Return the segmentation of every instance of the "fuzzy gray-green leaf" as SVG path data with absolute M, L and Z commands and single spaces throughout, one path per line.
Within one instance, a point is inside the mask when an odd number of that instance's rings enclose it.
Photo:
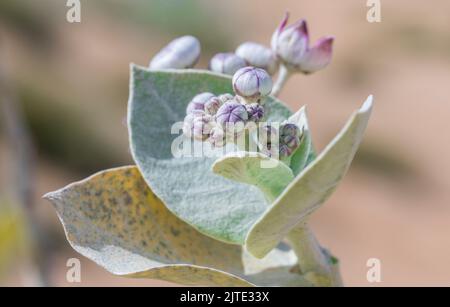
M 132 66 L 128 120 L 132 155 L 144 178 L 155 193 L 173 213 L 200 231 L 210 236 L 227 242 L 243 244 L 250 227 L 262 216 L 268 205 L 263 194 L 256 187 L 231 181 L 212 173 L 211 168 L 215 158 L 195 157 L 174 158 L 171 152 L 172 141 L 179 136 L 171 134 L 172 124 L 183 120 L 188 102 L 197 94 L 203 92 L 211 92 L 215 94 L 232 93 L 232 86 L 230 77 L 205 71 L 193 70 L 179 70 L 151 71 L 143 68 Z M 268 121 L 282 121 L 287 119 L 292 113 L 277 100 L 269 97 L 265 105 L 270 115 Z
M 300 128 L 303 133 L 301 143 L 299 147 L 294 153 L 290 159 L 290 167 L 292 171 L 295 176 L 299 174 L 304 168 L 308 162 L 308 157 L 312 149 L 312 139 L 307 118 L 306 107 L 302 107 L 302 108 L 290 117 L 287 122 L 296 124 Z

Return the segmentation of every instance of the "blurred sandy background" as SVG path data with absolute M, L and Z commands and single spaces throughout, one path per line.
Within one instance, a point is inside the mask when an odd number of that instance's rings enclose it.
M 43 194 L 103 169 L 132 163 L 128 149 L 127 131 L 124 123 L 128 93 L 129 62 L 146 65 L 154 53 L 175 36 L 194 33 L 202 42 L 203 52 L 200 67 L 205 67 L 209 58 L 216 52 L 233 50 L 241 41 L 252 40 L 266 44 L 285 11 L 289 10 L 293 19 L 304 18 L 308 19 L 312 40 L 327 34 L 336 36 L 334 60 L 329 68 L 311 76 L 294 76 L 280 97 L 295 109 L 307 103 L 316 146 L 320 149 L 335 135 L 350 114 L 370 93 L 375 95 L 375 109 L 363 144 L 349 173 L 335 194 L 313 218 L 312 225 L 321 243 L 331 249 L 341 260 L 345 285 L 356 286 L 450 285 L 450 145 L 448 133 L 450 128 L 450 54 L 449 1 L 382 0 L 382 23 L 367 23 L 366 0 L 218 1 L 184 0 L 82 1 L 81 24 L 66 23 L 66 1 L 48 0 L 1 0 L 0 5 L 0 60 L 9 89 L 8 97 L 14 101 L 18 114 L 23 111 L 24 125 L 28 127 L 33 145 L 35 152 L 34 167 L 19 178 L 16 142 L 6 133 L 4 116 L 0 123 L 0 204 L 12 218 L 3 220 L 3 243 L 22 242 L 18 248 L 0 251 L 0 259 L 8 265 L 0 265 L 0 285 L 21 285 L 29 283 L 33 265 L 19 255 L 27 254 L 29 243 L 36 243 L 36 263 L 44 266 L 48 284 L 60 286 L 133 285 L 167 285 L 157 281 L 125 279 L 114 277 L 73 251 L 65 240 L 62 228 L 51 205 L 40 198 Z M 24 202 L 33 219 L 39 222 L 33 232 L 42 234 L 41 239 L 25 240 L 14 229 L 27 222 L 14 212 L 20 202 Z M 65 279 L 67 258 L 78 257 L 82 262 L 82 284 L 68 284 Z M 366 260 L 379 257 L 382 267 L 382 284 L 369 284 L 366 279 Z M 28 200 L 20 197 L 20 181 L 30 179 L 31 195 Z

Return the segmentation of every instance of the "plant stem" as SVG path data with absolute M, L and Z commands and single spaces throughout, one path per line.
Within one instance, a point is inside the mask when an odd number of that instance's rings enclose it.
M 287 238 L 297 256 L 301 274 L 316 286 L 341 286 L 341 279 L 337 268 L 334 268 L 327 256 L 323 251 L 318 242 L 309 228 L 306 224 L 299 225 L 290 232 Z
M 280 67 L 278 74 L 278 78 L 273 87 L 272 92 L 272 96 L 273 96 L 277 97 L 281 91 L 287 81 L 291 75 L 291 73 L 287 67 L 283 64 L 281 64 Z

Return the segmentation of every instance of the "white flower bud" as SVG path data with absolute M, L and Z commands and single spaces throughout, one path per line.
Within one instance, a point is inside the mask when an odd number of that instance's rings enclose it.
M 212 119 L 212 117 L 207 115 L 202 115 L 204 116 L 196 116 L 193 121 L 193 127 L 192 131 L 194 132 L 192 134 L 195 140 L 203 141 L 206 140 L 209 136 L 213 127 L 214 127 Z
M 214 97 L 213 93 L 205 92 L 195 96 L 188 105 L 186 111 L 187 114 L 200 110 L 201 111 L 205 111 L 205 105 L 210 99 Z
M 278 62 L 276 56 L 271 49 L 264 46 L 260 44 L 252 42 L 245 42 L 239 46 L 236 50 L 237 55 L 245 60 L 249 66 L 257 67 L 265 70 L 271 75 L 275 74 L 277 70 L 278 66 Z
M 211 116 L 207 115 L 202 111 L 197 110 L 190 113 L 185 117 L 183 125 L 183 133 L 188 137 L 192 137 L 197 140 L 202 141 L 206 140 L 208 138 L 211 131 L 214 125 L 213 123 L 213 119 Z
M 245 98 L 249 100 L 258 100 L 260 97 L 269 95 L 272 89 L 272 80 L 268 73 L 264 70 L 259 68 L 251 67 L 246 67 L 239 70 L 234 74 L 232 82 L 233 84 L 233 88 L 236 94 Z
M 222 128 L 218 126 L 216 126 L 212 128 L 209 139 L 207 140 L 215 147 L 222 147 L 225 145 L 226 141 L 226 135 Z
M 216 72 L 225 74 L 232 75 L 238 70 L 243 67 L 247 66 L 245 60 L 238 56 L 233 53 L 219 53 L 214 56 L 211 60 L 209 66 L 210 70 Z
M 149 67 L 151 69 L 181 69 L 190 68 L 194 66 L 199 59 L 201 50 L 200 45 L 198 39 L 192 36 L 184 36 L 176 39 L 171 42 L 155 55 L 151 61 Z
M 188 113 L 184 119 L 183 126 L 183 131 L 184 135 L 188 137 L 192 137 L 193 135 L 193 124 L 194 120 L 196 117 L 200 117 L 204 115 L 204 112 L 199 110 L 195 110 L 190 113 Z
M 207 101 L 204 105 L 204 109 L 206 114 L 211 115 L 215 115 L 223 103 L 222 102 L 219 97 L 213 97 Z
M 234 96 L 230 94 L 226 93 L 228 94 L 223 94 L 218 96 L 218 97 L 222 104 L 223 104 L 229 101 L 234 99 Z

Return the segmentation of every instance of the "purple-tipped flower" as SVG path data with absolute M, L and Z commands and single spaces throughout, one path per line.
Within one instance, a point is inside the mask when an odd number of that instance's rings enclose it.
M 248 114 L 245 106 L 233 100 L 231 100 L 222 105 L 218 111 L 216 115 L 216 123 L 220 125 L 224 129 L 228 132 L 233 132 L 238 133 L 242 132 L 248 119 Z
M 266 71 L 262 69 L 249 66 L 241 69 L 236 72 L 233 77 L 233 88 L 236 94 L 250 100 L 256 100 L 263 96 L 269 95 L 272 89 L 272 80 L 270 76 Z
M 239 56 L 233 53 L 219 53 L 214 56 L 211 60 L 209 66 L 210 70 L 216 72 L 225 74 L 232 75 L 238 70 L 243 67 L 247 66 L 246 61 Z
M 215 115 L 223 103 L 219 97 L 211 97 L 204 105 L 204 109 L 206 114 L 211 115 Z
M 193 112 L 194 111 L 205 111 L 205 105 L 211 98 L 215 97 L 213 94 L 208 92 L 204 92 L 195 96 L 188 105 L 186 111 L 187 115 Z
M 263 45 L 257 43 L 251 42 L 245 42 L 239 46 L 236 50 L 237 55 L 245 60 L 249 66 L 257 67 L 265 70 L 271 75 L 275 74 L 277 70 L 278 66 L 278 61 L 275 55 L 270 48 L 268 48 Z
M 305 55 L 299 67 L 302 72 L 308 74 L 315 72 L 324 68 L 331 62 L 334 37 L 326 37 L 317 41 L 317 42 L 312 48 L 308 49 L 308 51 Z
M 263 118 L 264 114 L 264 109 L 260 104 L 256 103 L 252 103 L 244 106 L 246 107 L 248 114 L 248 119 L 256 123 L 260 121 Z
M 199 59 L 201 50 L 200 43 L 196 37 L 190 36 L 184 36 L 176 39 L 171 42 L 167 45 L 160 51 L 154 56 L 149 65 L 150 69 L 181 69 L 193 67 Z
M 307 24 L 305 20 L 300 20 L 291 25 L 287 26 L 289 15 L 287 12 L 284 18 L 280 25 L 274 33 L 271 42 L 272 50 L 283 63 L 290 69 L 300 71 L 304 73 L 312 73 L 324 68 L 330 63 L 332 56 L 332 50 L 333 38 L 331 37 L 321 38 L 313 47 L 309 48 L 309 36 Z

